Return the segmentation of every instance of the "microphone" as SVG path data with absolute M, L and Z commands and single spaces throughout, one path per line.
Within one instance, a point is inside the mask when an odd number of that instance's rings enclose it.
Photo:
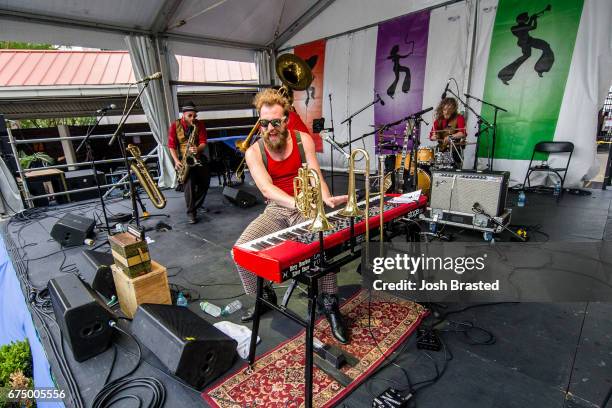
M 97 114 L 105 112 L 109 110 L 115 109 L 116 107 L 116 105 L 111 103 L 107 106 L 99 109 L 95 112 Z
M 411 118 L 413 118 L 421 116 L 430 111 L 433 110 L 433 107 L 429 107 L 429 108 L 424 109 L 415 113 L 414 113 L 406 118 L 406 119 Z
M 379 101 L 381 105 L 384 106 L 385 104 L 384 100 L 382 99 L 378 93 L 376 93 L 377 101 L 378 103 Z
M 157 80 L 162 78 L 162 74 L 161 72 L 157 72 L 155 73 L 145 77 L 142 79 L 136 82 L 137 84 L 140 83 L 147 82 L 153 80 Z
M 444 91 L 441 97 L 441 99 L 445 99 L 448 91 L 449 85 L 451 81 L 450 79 L 449 79 L 446 84 Z
M 343 154 L 343 156 L 347 158 L 347 159 L 351 156 L 345 151 L 343 149 L 335 140 L 331 139 L 326 132 L 321 132 L 320 134 L 322 138 L 326 141 L 334 148 Z

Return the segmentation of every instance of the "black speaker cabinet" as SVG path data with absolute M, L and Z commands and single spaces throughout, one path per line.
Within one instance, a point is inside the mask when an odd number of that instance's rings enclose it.
M 95 220 L 81 216 L 68 213 L 53 225 L 51 232 L 51 236 L 63 246 L 75 246 L 82 245 L 85 239 L 92 235 L 95 224 Z
M 253 195 L 245 191 L 237 189 L 232 187 L 226 186 L 223 190 L 223 195 L 232 203 L 242 208 L 247 208 L 253 206 L 257 204 L 257 198 Z
M 51 301 L 56 320 L 64 337 L 69 345 L 75 360 L 81 362 L 103 352 L 109 347 L 112 335 L 112 329 L 109 325 L 109 321 L 113 318 L 113 314 L 92 290 L 76 276 L 71 274 L 49 280 L 48 287 Z
M 229 337 L 193 312 L 186 308 L 172 305 L 144 304 L 139 306 L 131 325 L 132 334 L 144 345 L 154 353 L 171 373 L 197 389 L 201 389 L 227 371 L 232 366 L 236 353 L 237 342 Z
M 81 189 L 96 186 L 96 182 L 92 169 L 85 169 L 83 170 L 69 171 L 65 173 L 66 184 L 68 189 L 71 190 Z M 98 193 L 97 189 L 92 189 L 92 190 L 70 193 L 70 197 L 72 201 L 80 201 L 89 199 L 98 198 Z M 105 183 L 104 173 L 100 171 L 97 171 L 97 176 L 98 182 L 102 187 Z M 105 188 L 102 188 L 102 192 L 105 193 Z
M 116 296 L 116 289 L 110 266 L 115 262 L 111 253 L 91 250 L 84 250 L 83 253 L 84 258 L 88 261 L 89 265 L 93 267 L 94 272 L 91 280 L 90 278 L 92 289 L 94 290 L 104 297 L 110 300 L 112 296 Z

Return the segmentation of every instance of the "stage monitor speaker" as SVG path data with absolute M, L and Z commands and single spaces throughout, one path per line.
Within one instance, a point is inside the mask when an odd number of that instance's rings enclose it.
M 197 389 L 201 389 L 227 371 L 232 366 L 236 353 L 237 342 L 185 307 L 169 305 L 147 304 L 142 304 L 138 308 L 131 325 L 132 334 L 144 345 L 155 354 L 171 373 Z
M 223 195 L 232 203 L 242 208 L 247 208 L 253 206 L 257 204 L 257 198 L 253 195 L 245 191 L 237 189 L 232 187 L 226 186 L 223 190 Z
M 111 253 L 91 250 L 83 250 L 83 256 L 94 269 L 93 279 L 91 279 L 92 285 L 92 289 L 94 290 L 104 297 L 109 300 L 114 296 L 116 296 L 116 289 L 110 266 L 115 263 Z
M 95 220 L 69 213 L 67 213 L 58 221 L 53 226 L 51 232 L 51 236 L 63 246 L 75 246 L 82 245 L 85 239 L 92 235 L 95 224 Z
M 93 173 L 93 169 L 85 169 L 81 170 L 69 171 L 65 172 L 65 179 L 68 190 L 74 190 L 93 187 L 96 187 L 96 181 Z M 97 189 L 92 189 L 92 190 L 70 193 L 70 199 L 73 201 L 80 201 L 89 199 L 98 198 L 98 193 Z M 98 184 L 101 186 L 105 185 L 105 177 L 103 172 L 97 171 Z M 103 194 L 106 190 L 106 188 L 102 187 L 101 190 Z
M 495 217 L 500 216 L 505 210 L 509 178 L 509 172 L 486 172 L 467 170 L 453 170 L 449 171 L 439 170 L 432 170 L 431 196 L 430 207 L 434 209 L 467 214 L 474 214 L 472 209 L 475 202 L 479 203 L 488 215 Z
M 76 361 L 81 362 L 103 352 L 109 347 L 112 335 L 112 329 L 109 325 L 109 321 L 113 319 L 113 314 L 93 291 L 75 275 L 68 274 L 49 281 L 48 286 L 52 307 L 59 327 L 71 350 Z

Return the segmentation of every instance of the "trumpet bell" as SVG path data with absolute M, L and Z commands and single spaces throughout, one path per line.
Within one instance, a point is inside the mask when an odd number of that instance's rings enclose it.
M 341 210 L 340 210 L 338 214 L 345 217 L 358 217 L 364 215 L 365 213 L 364 211 L 359 209 L 356 200 L 356 194 L 350 194 L 347 203 L 345 207 Z
M 317 213 L 312 223 L 309 228 L 310 233 L 316 233 L 331 230 L 335 227 L 332 223 L 331 224 L 324 214 Z

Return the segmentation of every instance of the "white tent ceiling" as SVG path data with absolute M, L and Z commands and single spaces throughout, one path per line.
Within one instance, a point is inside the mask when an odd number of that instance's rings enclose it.
M 252 50 L 278 47 L 330 4 L 332 0 L 113 0 L 0 0 L 0 39 L 7 40 L 53 43 L 88 47 L 125 49 L 124 34 L 159 34 L 174 43 L 174 47 L 189 55 L 202 56 L 220 51 L 214 48 L 234 49 L 234 58 L 239 50 L 249 51 L 240 60 L 252 60 Z

